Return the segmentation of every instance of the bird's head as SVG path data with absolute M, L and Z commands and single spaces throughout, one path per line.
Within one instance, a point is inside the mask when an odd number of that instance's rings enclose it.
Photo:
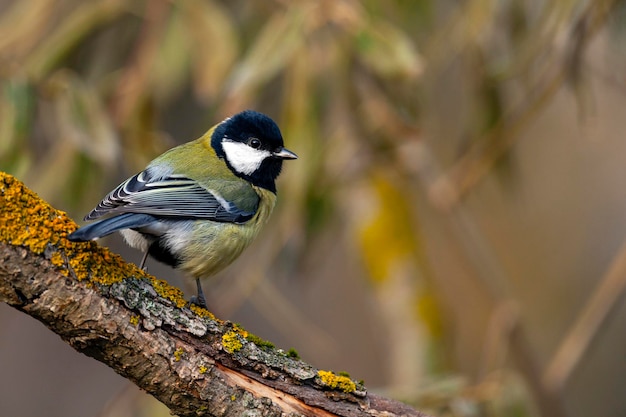
M 283 160 L 296 159 L 297 155 L 285 148 L 280 130 L 274 121 L 266 115 L 251 110 L 247 110 L 226 119 L 216 127 L 211 137 L 211 144 L 218 156 L 223 159 L 234 174 L 249 181 L 255 185 L 276 192 L 275 181 L 280 173 Z

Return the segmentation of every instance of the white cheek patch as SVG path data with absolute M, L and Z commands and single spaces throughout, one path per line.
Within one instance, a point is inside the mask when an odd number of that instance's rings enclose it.
M 265 159 L 271 156 L 270 151 L 255 149 L 243 143 L 229 140 L 223 140 L 222 145 L 226 158 L 231 166 L 238 172 L 249 176 L 257 170 Z

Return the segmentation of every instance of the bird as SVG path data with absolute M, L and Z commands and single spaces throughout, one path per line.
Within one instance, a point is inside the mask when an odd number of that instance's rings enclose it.
M 197 139 L 170 149 L 150 162 L 145 169 L 121 183 L 100 201 L 94 209 L 84 217 L 84 221 L 101 220 L 81 227 L 67 236 L 70 241 L 79 242 L 95 240 L 119 231 L 128 245 L 144 252 L 140 265 L 143 270 L 148 256 L 189 274 L 196 282 L 197 296 L 190 299 L 192 303 L 206 308 L 207 304 L 200 281 L 213 275 L 230 265 L 257 236 L 273 210 L 277 198 L 276 180 L 281 171 L 283 161 L 297 159 L 297 155 L 284 147 L 283 137 L 277 124 L 267 115 L 251 110 L 245 110 L 218 123 Z

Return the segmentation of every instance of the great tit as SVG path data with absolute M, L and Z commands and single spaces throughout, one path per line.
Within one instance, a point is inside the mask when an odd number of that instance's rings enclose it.
M 211 276 L 232 263 L 253 240 L 269 217 L 276 201 L 276 179 L 281 171 L 283 160 L 296 159 L 297 155 L 285 148 L 280 130 L 270 117 L 248 109 L 222 121 L 198 139 L 170 149 L 149 163 L 147 168 L 123 182 L 107 195 L 83 220 L 93 220 L 109 214 L 113 216 L 80 228 L 67 237 L 72 241 L 89 241 L 120 231 L 128 244 L 144 252 L 140 267 L 143 268 L 148 255 L 159 261 L 180 269 L 195 278 L 198 295 L 192 302 L 207 307 L 199 279 Z

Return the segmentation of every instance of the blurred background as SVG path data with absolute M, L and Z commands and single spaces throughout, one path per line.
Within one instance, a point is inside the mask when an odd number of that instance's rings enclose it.
M 319 368 L 348 372 L 371 390 L 406 401 L 434 416 L 540 416 L 547 417 L 626 416 L 626 307 L 622 295 L 626 281 L 626 140 L 626 3 L 613 0 L 526 1 L 522 0 L 417 0 L 413 1 L 301 0 L 242 1 L 0 0 L 0 168 L 18 177 L 48 201 L 79 221 L 108 191 L 168 148 L 196 138 L 221 119 L 249 107 L 272 116 L 282 129 L 287 146 L 301 158 L 285 164 L 279 183 L 279 202 L 271 220 L 256 243 L 233 266 L 203 285 L 215 313 L 286 349 L 295 348 L 304 360 Z M 39 323 L 0 304 L 0 416 L 167 416 L 167 409 L 107 368 L 72 350 Z M 148 271 L 194 294 L 190 280 L 150 260 Z M 142 255 L 127 248 L 117 236 L 101 241 L 133 263 Z

